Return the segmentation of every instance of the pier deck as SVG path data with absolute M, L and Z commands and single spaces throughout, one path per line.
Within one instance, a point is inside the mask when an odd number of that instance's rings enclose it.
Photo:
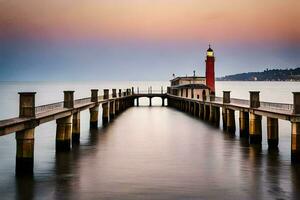
M 102 107 L 102 122 L 104 127 L 121 112 L 134 105 L 139 106 L 139 98 L 149 98 L 149 106 L 152 106 L 152 98 L 158 97 L 162 99 L 162 106 L 164 106 L 167 98 L 168 106 L 191 114 L 209 122 L 218 127 L 222 115 L 223 128 L 225 132 L 236 133 L 235 111 L 239 112 L 239 120 L 240 136 L 249 138 L 249 144 L 261 144 L 262 136 L 262 117 L 267 117 L 267 126 L 268 142 L 269 148 L 277 148 L 279 139 L 278 128 L 278 119 L 287 120 L 291 122 L 292 129 L 291 140 L 291 155 L 292 161 L 300 162 L 300 93 L 294 93 L 294 104 L 263 102 L 259 101 L 259 92 L 255 91 L 250 91 L 250 100 L 230 98 L 230 91 L 223 91 L 223 97 L 210 96 L 200 99 L 192 98 L 188 98 L 171 94 L 162 90 L 158 92 L 151 91 L 133 93 L 134 89 L 126 89 L 126 93 L 119 90 L 118 96 L 115 89 L 112 90 L 112 95 L 109 95 L 109 89 L 104 89 L 104 95 L 99 96 L 97 89 L 91 89 L 91 97 L 74 100 L 74 91 L 64 91 L 64 101 L 40 106 L 35 106 L 35 92 L 20 93 L 19 117 L 3 120 L 0 121 L 0 136 L 16 132 L 17 147 L 16 166 L 16 173 L 33 173 L 33 165 L 34 133 L 35 127 L 47 122 L 55 120 L 57 125 L 56 138 L 56 151 L 65 151 L 71 149 L 71 142 L 79 142 L 80 134 L 80 112 L 89 108 L 90 114 L 90 129 L 98 128 L 98 116 L 100 104 Z M 220 112 L 221 107 L 222 113 Z

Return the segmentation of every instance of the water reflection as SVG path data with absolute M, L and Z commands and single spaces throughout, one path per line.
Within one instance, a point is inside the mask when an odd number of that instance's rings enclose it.
M 177 111 L 173 109 L 156 107 L 140 107 L 138 108 L 131 108 L 122 114 L 106 127 L 101 127 L 96 130 L 82 129 L 80 144 L 73 144 L 71 152 L 56 152 L 53 158 L 48 160 L 50 168 L 44 175 L 37 169 L 38 173 L 31 177 L 15 178 L 15 186 L 8 182 L 7 187 L 15 187 L 15 199 L 131 199 L 258 199 L 297 199 L 300 194 L 300 166 L 291 166 L 288 158 L 290 153 L 280 149 L 270 150 L 264 145 L 249 145 L 248 138 L 239 138 L 238 133 L 230 134 L 189 115 Z M 280 144 L 288 146 L 288 141 L 283 139 Z M 4 197 L 10 197 L 13 195 L 4 193 Z M 89 121 L 83 117 L 82 120 Z

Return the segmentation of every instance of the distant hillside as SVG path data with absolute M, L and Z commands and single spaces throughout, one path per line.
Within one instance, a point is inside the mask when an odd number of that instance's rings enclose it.
M 297 68 L 293 69 L 273 69 L 271 70 L 267 69 L 262 72 L 252 72 L 237 74 L 224 76 L 224 77 L 217 78 L 217 80 L 222 81 L 300 81 L 300 68 Z

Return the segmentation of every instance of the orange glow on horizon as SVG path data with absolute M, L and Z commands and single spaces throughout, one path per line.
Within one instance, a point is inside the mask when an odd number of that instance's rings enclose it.
M 59 0 L 43 1 L 31 0 L 23 1 L 12 0 L 10 1 L 0 2 L 0 30 L 0 37 L 4 37 L 11 34 L 23 34 L 34 37 L 36 35 L 58 38 L 104 38 L 117 40 L 138 38 L 142 39 L 163 41 L 170 40 L 190 41 L 197 40 L 215 41 L 238 40 L 254 41 L 267 40 L 281 40 L 300 41 L 300 26 L 299 22 L 300 14 L 299 10 L 300 4 L 297 0 L 276 1 L 272 0 L 267 0 L 263 2 L 248 0 L 243 1 L 237 0 L 225 1 L 215 0 L 206 1 L 200 0 L 189 0 L 185 1 L 173 0 L 166 0 L 162 1 L 156 0 L 101 0 L 103 1 L 91 0 L 82 1 L 76 0 Z

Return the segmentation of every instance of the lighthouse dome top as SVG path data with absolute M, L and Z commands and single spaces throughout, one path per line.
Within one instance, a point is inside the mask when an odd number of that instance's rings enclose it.
M 213 49 L 212 51 L 210 44 L 209 47 L 207 51 L 207 56 L 209 57 L 213 57 L 214 55 Z

